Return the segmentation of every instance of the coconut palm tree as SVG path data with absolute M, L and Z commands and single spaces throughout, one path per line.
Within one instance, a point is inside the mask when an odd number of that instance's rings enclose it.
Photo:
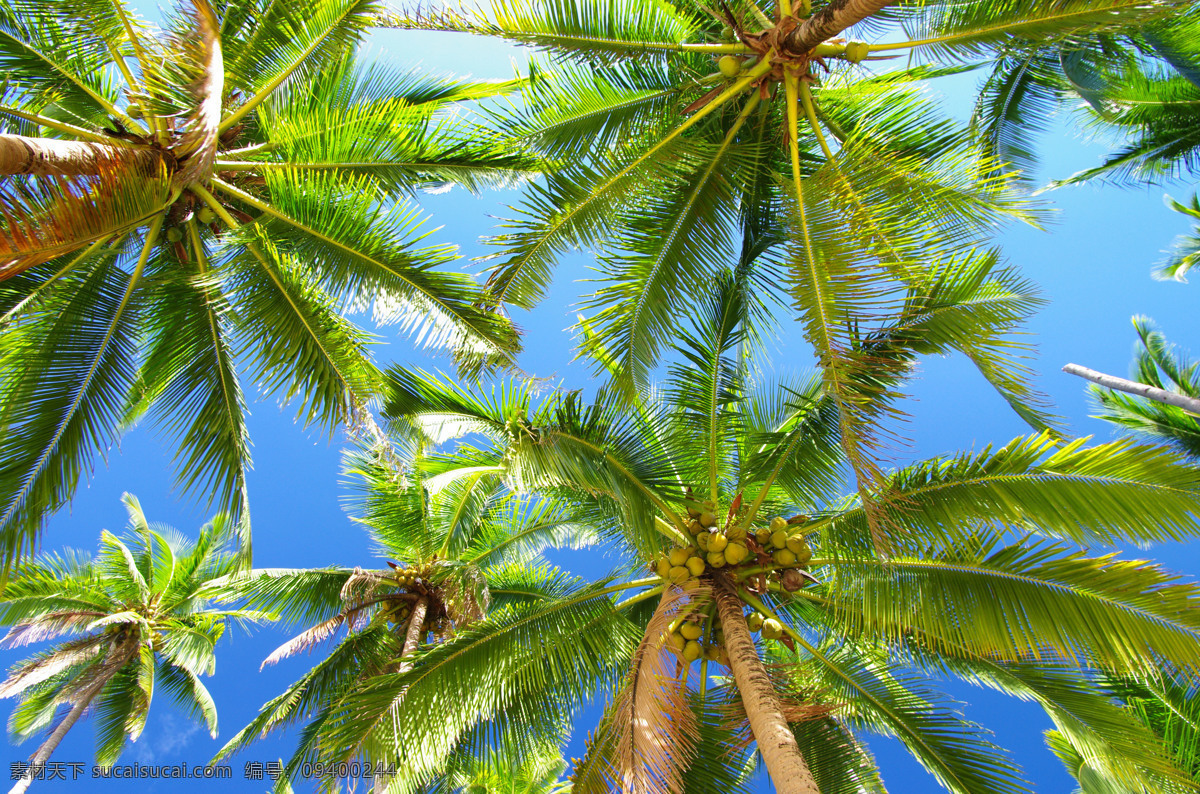
M 6 566 L 32 549 L 45 514 L 67 502 L 92 457 L 106 452 L 124 428 L 149 413 L 176 443 L 180 483 L 215 498 L 240 522 L 245 513 L 245 471 L 250 462 L 240 370 L 265 390 L 298 402 L 300 418 L 331 430 L 371 422 L 365 406 L 380 385 L 367 334 L 338 312 L 371 309 L 379 323 L 394 323 L 428 347 L 453 349 L 466 367 L 507 358 L 516 346 L 510 323 L 479 305 L 479 291 L 470 277 L 441 269 L 455 257 L 452 247 L 425 244 L 420 215 L 408 196 L 419 187 L 455 183 L 476 187 L 508 179 L 526 162 L 480 140 L 458 103 L 506 89 L 435 79 L 356 61 L 355 53 L 379 7 L 373 0 L 317 0 L 313 3 L 195 1 L 155 31 L 120 0 L 5 0 L 0 5 L 0 68 L 6 76 L 0 96 L 0 196 L 5 214 L 0 226 L 0 557 Z
M 532 685 L 497 687 L 497 671 L 521 662 L 526 677 L 532 674 L 533 657 L 545 652 L 529 633 L 553 626 L 567 638 L 596 622 L 599 628 L 628 621 L 612 609 L 602 587 L 590 588 L 539 560 L 543 548 L 586 548 L 598 541 L 597 533 L 566 508 L 543 500 L 518 499 L 501 484 L 502 463 L 495 450 L 480 450 L 469 468 L 447 468 L 439 458 L 418 456 L 415 468 L 398 468 L 395 458 L 376 452 L 349 455 L 347 470 L 359 484 L 354 513 L 370 534 L 387 566 L 379 569 L 261 569 L 238 581 L 237 592 L 246 604 L 312 626 L 274 651 L 262 664 L 273 664 L 347 631 L 330 653 L 283 693 L 265 704 L 259 715 L 220 750 L 218 760 L 240 750 L 268 732 L 307 721 L 298 747 L 285 766 L 286 777 L 296 776 L 307 764 L 358 760 L 376 774 L 376 791 L 408 791 L 450 768 L 468 775 L 497 746 L 519 757 L 544 756 L 545 743 L 560 736 L 571 710 Z M 334 755 L 322 732 L 345 724 L 336 716 L 345 693 L 384 680 L 404 681 L 378 723 L 359 722 L 365 735 L 345 753 Z M 580 668 L 584 680 L 569 682 L 572 687 L 586 687 L 631 649 L 618 640 Z M 481 635 L 498 647 L 483 652 L 505 656 L 505 664 L 482 664 L 470 643 Z M 561 665 L 567 646 L 549 653 L 549 664 Z M 437 704 L 414 705 L 432 696 Z
M 674 330 L 725 265 L 739 261 L 750 273 L 756 317 L 790 305 L 818 359 L 840 413 L 841 441 L 865 501 L 882 479 L 880 417 L 860 414 L 862 370 L 872 368 L 854 339 L 900 311 L 901 286 L 920 278 L 926 267 L 981 248 L 998 224 L 1012 218 L 1031 219 L 1030 206 L 1012 192 L 1012 177 L 981 152 L 970 131 L 947 120 L 917 84 L 927 78 L 991 60 L 1009 48 L 1119 30 L 1172 14 L 1173 3 L 1136 0 L 1084 0 L 902 3 L 885 0 L 738 2 L 627 0 L 613 4 L 497 0 L 482 10 L 394 16 L 384 23 L 403 28 L 463 31 L 505 39 L 547 52 L 555 68 L 534 68 L 521 109 L 502 118 L 501 127 L 533 154 L 562 163 L 504 224 L 489 282 L 495 303 L 531 307 L 543 296 L 558 258 L 570 248 L 592 247 L 600 258 L 600 286 L 583 300 L 582 350 L 593 359 L 613 357 L 617 384 L 627 396 L 645 387 Z M 1003 354 L 970 344 L 965 351 L 1010 403 L 1039 431 L 1055 425 L 1047 404 Z M 907 69 L 867 70 L 866 63 L 900 56 L 909 58 Z M 844 36 L 877 37 L 899 29 L 901 39 L 867 42 Z
M 745 723 L 778 791 L 881 790 L 873 764 L 857 734 L 870 730 L 896 736 L 952 792 L 1023 791 L 1017 768 L 942 696 L 929 674 L 953 674 L 1037 701 L 1061 724 L 1111 750 L 1111 774 L 1122 780 L 1179 779 L 1154 737 L 1087 684 L 1079 668 L 1146 673 L 1170 662 L 1193 676 L 1200 662 L 1200 634 L 1195 589 L 1149 563 L 1090 556 L 1074 546 L 1195 536 L 1200 484 L 1196 471 L 1165 450 L 1122 442 L 1086 448 L 1079 441 L 1059 448 L 1048 434 L 1015 440 L 1001 448 L 922 461 L 889 472 L 871 497 L 893 530 L 882 553 L 861 498 L 842 495 L 846 460 L 840 446 L 840 407 L 824 377 L 765 384 L 740 355 L 744 293 L 731 277 L 695 313 L 665 385 L 631 403 L 602 392 L 590 406 L 575 392 L 535 405 L 528 389 L 475 396 L 438 377 L 395 369 L 386 413 L 400 431 L 442 440 L 461 435 L 489 438 L 503 453 L 506 480 L 518 491 L 547 491 L 606 518 L 606 530 L 620 534 L 638 569 L 648 565 L 658 575 L 622 582 L 633 593 L 620 607 L 656 602 L 623 682 L 573 779 L 576 790 L 680 791 L 693 784 L 688 762 L 712 755 L 696 744 L 698 714 L 681 682 L 709 697 L 709 664 L 726 665 L 730 689 L 713 697 Z M 918 353 L 944 349 L 948 339 L 997 319 L 985 305 L 1002 294 L 1003 274 L 979 266 L 929 274 L 924 293 L 911 289 L 906 313 L 857 344 L 879 364 L 876 392 L 884 402 L 894 385 L 884 380 Z M 348 696 L 342 714 L 379 715 L 388 702 L 377 689 Z
M 67 638 L 11 668 L 7 679 L 0 683 L 0 697 L 20 697 L 9 723 L 14 737 L 21 741 L 51 726 L 62 705 L 68 708 L 29 760 L 30 769 L 10 791 L 23 792 L 69 730 L 92 708 L 97 715 L 96 764 L 110 767 L 120 755 L 128 738 L 136 740 L 144 729 L 155 689 L 165 690 L 189 716 L 202 720 L 214 738 L 217 732 L 217 707 L 199 677 L 215 671 L 215 646 L 229 621 L 259 621 L 269 616 L 253 610 L 216 608 L 211 602 L 213 583 L 239 569 L 236 528 L 228 516 L 218 513 L 191 542 L 168 528 L 151 529 L 135 496 L 123 496 L 130 518 L 130 534 L 125 540 L 103 531 L 97 558 L 76 552 L 46 555 L 17 567 L 0 603 L 0 624 L 10 628 L 2 643 L 9 648 L 63 638 Z
M 1132 322 L 1140 340 L 1132 367 L 1133 382 L 1102 375 L 1098 378 L 1088 377 L 1099 384 L 1091 387 L 1090 392 L 1101 410 L 1096 416 L 1116 425 L 1124 431 L 1136 435 L 1145 436 L 1168 445 L 1194 461 L 1200 459 L 1200 376 L 1196 364 L 1170 344 L 1149 318 L 1135 315 Z M 1114 382 L 1117 388 L 1106 388 Z

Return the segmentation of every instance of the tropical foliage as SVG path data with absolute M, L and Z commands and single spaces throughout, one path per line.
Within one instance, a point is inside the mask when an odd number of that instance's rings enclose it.
M 304 763 L 358 758 L 375 768 L 392 768 L 395 775 L 379 775 L 392 791 L 407 791 L 441 773 L 439 786 L 464 784 L 507 758 L 527 758 L 528 784 L 559 774 L 547 758 L 548 748 L 557 748 L 571 711 L 529 682 L 513 683 L 497 692 L 495 656 L 523 665 L 523 676 L 533 675 L 535 660 L 554 668 L 562 662 L 561 652 L 543 651 L 512 623 L 550 620 L 565 635 L 591 621 L 620 621 L 603 596 L 540 560 L 544 548 L 586 548 L 597 542 L 596 534 L 570 511 L 543 500 L 516 498 L 501 482 L 503 468 L 497 455 L 479 453 L 469 469 L 445 469 L 440 460 L 418 456 L 416 468 L 398 468 L 395 457 L 375 451 L 349 456 L 347 470 L 359 484 L 353 510 L 389 567 L 382 569 L 262 569 L 236 581 L 239 601 L 312 626 L 281 646 L 262 663 L 272 664 L 347 632 L 328 654 L 286 691 L 264 705 L 258 717 L 231 739 L 216 757 L 223 758 L 274 730 L 307 721 L 299 746 L 285 766 L 288 778 L 297 775 Z M 380 715 L 348 724 L 337 717 L 347 693 L 393 680 L 401 683 Z M 584 678 L 566 685 L 583 688 L 604 671 L 607 658 L 622 651 L 619 642 L 579 669 Z M 333 755 L 330 734 L 362 727 L 362 735 Z M 414 704 L 423 698 L 436 700 L 426 709 Z M 482 635 L 492 647 L 472 647 Z
M 1126 432 L 1147 437 L 1165 443 L 1194 460 L 1200 460 L 1200 418 L 1181 408 L 1094 386 L 1089 390 L 1100 409 L 1098 417 L 1113 423 Z M 1156 329 L 1149 318 L 1135 316 L 1133 323 L 1139 338 L 1131 373 L 1135 381 L 1200 400 L 1200 374 L 1196 363 L 1190 361 L 1186 355 L 1169 344 L 1163 334 Z
M 587 512 L 658 576 L 624 583 L 639 592 L 624 602 L 645 628 L 632 665 L 573 780 L 583 790 L 720 791 L 716 777 L 688 773 L 692 759 L 714 760 L 696 742 L 701 716 L 675 679 L 700 657 L 700 674 L 687 673 L 699 697 L 707 695 L 710 662 L 726 664 L 738 695 L 716 694 L 726 719 L 750 729 L 778 791 L 879 790 L 877 774 L 858 735 L 865 731 L 895 735 L 951 791 L 1023 791 L 1018 770 L 979 728 L 958 716 L 930 674 L 958 675 L 1041 703 L 1060 725 L 1119 758 L 1105 772 L 1131 784 L 1182 786 L 1183 777 L 1151 734 L 1078 677 L 1079 667 L 1132 674 L 1153 672 L 1165 661 L 1193 674 L 1200 659 L 1195 587 L 1148 563 L 1087 555 L 1074 545 L 1194 537 L 1200 485 L 1196 470 L 1163 450 L 1120 443 L 1085 448 L 1080 441 L 1059 448 L 1045 435 L 1016 440 L 1003 448 L 915 463 L 889 473 L 871 498 L 893 531 L 884 545 L 873 541 L 868 511 L 859 497 L 841 495 L 846 459 L 839 446 L 839 406 L 821 378 L 793 379 L 758 389 L 738 352 L 746 333 L 738 306 L 742 293 L 729 284 L 697 310 L 666 383 L 630 404 L 604 392 L 589 406 L 577 394 L 559 395 L 535 406 L 529 391 L 511 387 L 489 396 L 466 393 L 440 378 L 395 370 L 387 413 L 399 430 L 438 440 L 485 436 L 504 454 L 506 480 L 520 490 L 547 490 Z M 937 338 L 938 319 L 929 319 L 931 333 L 908 336 L 902 322 L 862 342 L 880 355 L 912 359 L 912 340 Z M 751 642 L 751 623 L 762 621 L 763 636 L 779 642 Z M 681 654 L 674 676 L 665 655 L 669 643 Z M 735 782 L 740 769 L 737 753 L 723 757 Z M 652 614 L 636 605 L 659 599 Z
M 97 558 L 79 552 L 45 555 L 17 567 L 0 603 L 0 625 L 11 627 L 2 642 L 7 649 L 53 640 L 57 643 L 14 666 L 0 686 L 0 697 L 20 697 L 8 724 L 15 739 L 24 740 L 53 725 L 62 705 L 69 707 L 31 759 L 31 769 L 12 791 L 23 791 L 69 729 L 90 709 L 96 709 L 96 764 L 109 767 L 117 760 L 128 739 L 136 740 L 144 729 L 155 689 L 167 692 L 189 716 L 201 720 L 215 738 L 217 731 L 217 705 L 200 679 L 215 672 L 215 646 L 229 622 L 259 621 L 270 616 L 251 610 L 218 608 L 210 602 L 217 584 L 240 568 L 235 527 L 229 517 L 220 513 L 202 528 L 194 543 L 166 527 L 151 528 L 134 496 L 123 497 L 130 516 L 130 534 L 125 540 L 103 531 Z
M 508 321 L 479 306 L 479 291 L 470 277 L 441 268 L 456 257 L 451 246 L 426 244 L 419 211 L 408 197 L 417 187 L 457 183 L 473 187 L 509 180 L 524 162 L 482 141 L 456 103 L 504 90 L 364 64 L 354 56 L 378 7 L 372 0 L 216 3 L 197 0 L 155 32 L 121 0 L 6 0 L 0 4 L 0 68 L 6 76 L 0 102 L 4 218 L 0 225 L 0 558 L 6 566 L 33 549 L 44 515 L 68 501 L 81 474 L 130 425 L 149 413 L 175 443 L 180 485 L 215 499 L 234 516 L 249 551 L 244 475 L 250 462 L 241 377 L 298 405 L 299 418 L 330 429 L 371 424 L 366 405 L 380 386 L 367 334 L 338 312 L 372 310 L 377 322 L 395 324 L 426 346 L 453 349 L 467 368 L 507 358 L 517 341 Z

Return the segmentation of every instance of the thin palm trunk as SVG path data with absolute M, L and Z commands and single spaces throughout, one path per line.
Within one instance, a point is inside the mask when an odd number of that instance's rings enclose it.
M 817 45 L 837 35 L 847 28 L 863 20 L 885 7 L 895 4 L 899 0 L 834 0 L 782 39 L 782 46 L 789 54 L 800 56 L 805 54 Z
M 741 602 L 732 592 L 727 581 L 716 581 L 714 591 L 731 667 L 759 751 L 762 755 L 772 781 L 780 794 L 820 794 L 814 778 L 799 750 L 796 740 L 785 719 L 775 689 L 760 659 L 744 617 Z
M 1190 413 L 1200 415 L 1200 399 L 1161 389 L 1142 383 L 1099 372 L 1073 363 L 1070 363 L 1063 367 L 1063 371 L 1083 378 L 1104 387 L 1142 397 L 1165 404 L 1181 408 Z
M 99 143 L 28 137 L 16 135 L 0 134 L 0 176 L 15 175 L 50 176 L 79 176 L 96 175 L 106 168 L 123 161 L 147 165 L 160 156 L 150 150 L 106 145 Z
M 117 663 L 106 662 L 98 675 L 97 679 L 78 696 L 68 714 L 50 734 L 30 759 L 29 768 L 10 790 L 8 794 L 21 794 L 27 790 L 32 782 L 37 770 L 45 766 L 53 752 L 66 734 L 88 709 L 93 701 L 116 672 L 120 670 L 132 656 L 127 651 Z

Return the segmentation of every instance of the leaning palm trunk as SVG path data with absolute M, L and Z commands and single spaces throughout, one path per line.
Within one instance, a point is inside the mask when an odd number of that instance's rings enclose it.
M 818 787 L 799 750 L 796 740 L 783 715 L 777 695 L 761 661 L 742 612 L 742 602 L 731 593 L 727 582 L 718 580 L 713 588 L 725 638 L 725 644 L 734 678 L 741 696 L 754 738 L 776 789 L 781 794 L 820 794 Z
M 782 43 L 785 50 L 796 55 L 803 55 L 817 45 L 877 12 L 884 7 L 895 4 L 898 0 L 835 0 L 815 14 L 783 38 Z
M 16 135 L 0 134 L 0 176 L 17 175 L 50 176 L 81 176 L 96 175 L 115 162 L 126 161 L 148 160 L 159 156 L 150 150 L 142 150 L 90 142 L 37 138 Z
M 88 709 L 96 697 L 113 676 L 117 672 L 132 658 L 132 654 L 126 651 L 117 664 L 110 660 L 94 682 L 83 690 L 74 700 L 74 704 L 64 719 L 50 734 L 30 759 L 29 768 L 10 790 L 8 794 L 21 794 L 29 788 L 38 769 L 45 766 L 53 752 L 66 734 Z M 133 647 L 136 653 L 137 646 L 135 643 Z
M 1133 381 L 1097 371 L 1073 363 L 1069 363 L 1062 368 L 1064 372 L 1081 377 L 1098 385 L 1183 409 L 1191 413 L 1200 415 L 1200 399 L 1154 387 L 1148 384 Z

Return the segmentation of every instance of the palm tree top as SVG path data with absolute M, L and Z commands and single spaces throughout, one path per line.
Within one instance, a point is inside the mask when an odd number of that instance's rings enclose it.
M 0 557 L 6 566 L 33 549 L 45 513 L 66 504 L 91 455 L 106 453 L 122 431 L 148 415 L 176 441 L 179 484 L 214 499 L 235 516 L 249 549 L 245 473 L 250 463 L 242 378 L 295 403 L 304 422 L 370 434 L 374 422 L 367 407 L 381 384 L 368 334 L 341 315 L 370 309 L 377 323 L 394 325 L 424 346 L 451 352 L 466 372 L 511 361 L 519 343 L 510 321 L 486 307 L 475 279 L 446 267 L 459 257 L 454 247 L 430 243 L 412 196 L 419 188 L 457 183 L 471 189 L 512 182 L 535 164 L 480 132 L 482 120 L 463 104 L 514 89 L 514 85 L 441 80 L 356 61 L 356 51 L 381 7 L 372 0 L 317 0 L 316 4 L 195 2 L 165 17 L 161 31 L 147 24 L 122 0 L 16 0 L 0 7 L 0 69 L 8 76 L 0 100 L 0 168 L 5 215 L 0 232 Z
M 235 528 L 227 515 L 219 514 L 190 541 L 169 528 L 149 525 L 136 498 L 126 493 L 124 501 L 130 516 L 130 534 L 124 539 L 103 530 L 98 555 L 94 558 L 82 552 L 44 555 L 17 566 L 0 602 L 0 624 L 10 627 L 2 643 L 9 648 L 50 641 L 57 644 L 15 665 L 0 686 L 0 697 L 20 697 L 9 727 L 19 741 L 50 727 L 61 705 L 71 706 L 32 758 L 31 765 L 44 765 L 63 736 L 91 705 L 98 706 L 96 763 L 105 767 L 115 763 L 128 739 L 136 740 L 144 729 L 155 688 L 165 689 L 187 713 L 202 720 L 214 739 L 217 733 L 217 704 L 199 678 L 215 673 L 215 648 L 228 622 L 258 622 L 272 617 L 258 610 L 218 608 L 213 601 L 228 592 L 224 583 L 241 568 Z M 13 791 L 23 791 L 29 784 L 28 776 Z

